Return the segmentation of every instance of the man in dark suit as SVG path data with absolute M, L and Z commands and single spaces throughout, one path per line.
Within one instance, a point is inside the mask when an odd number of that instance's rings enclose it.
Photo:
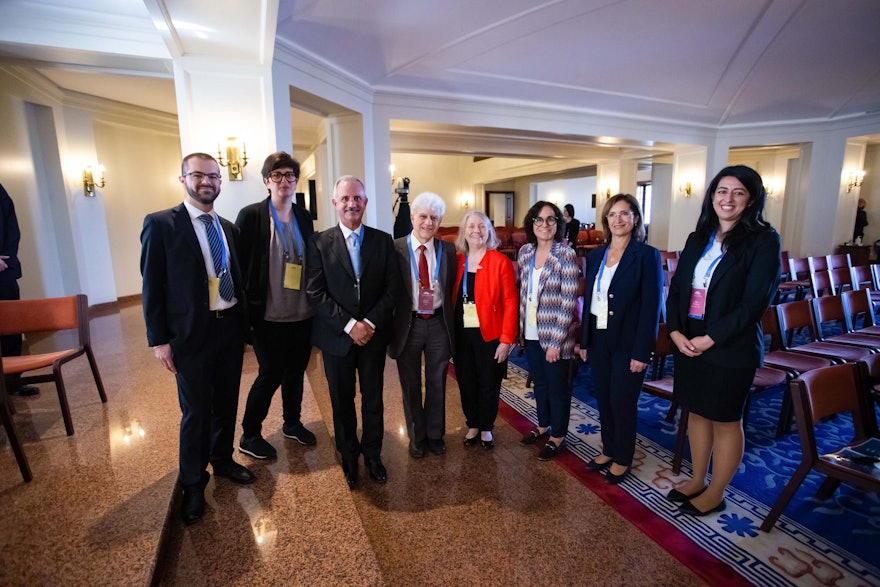
M 387 481 L 387 472 L 381 460 L 381 451 L 384 428 L 383 384 L 386 347 L 392 335 L 392 313 L 400 279 L 393 251 L 393 243 L 390 234 L 362 225 L 362 217 L 368 202 L 361 179 L 348 175 L 339 178 L 335 184 L 333 202 L 340 224 L 313 236 L 311 247 L 307 247 L 307 294 L 316 313 L 313 329 L 313 342 L 322 352 L 333 412 L 335 443 L 349 487 L 357 484 L 359 455 L 363 453 L 370 476 L 379 483 Z M 360 379 L 362 431 L 360 442 L 357 437 L 357 416 L 354 402 L 356 374 Z
M 445 432 L 445 394 L 449 360 L 454 343 L 454 308 L 453 293 L 458 265 L 454 246 L 435 237 L 445 210 L 445 204 L 438 194 L 425 192 L 415 198 L 411 205 L 412 233 L 393 241 L 401 277 L 401 285 L 394 314 L 394 336 L 387 353 L 396 360 L 402 391 L 404 412 L 408 429 L 410 455 L 416 459 L 424 456 L 425 445 L 434 454 L 444 454 L 446 449 L 443 437 Z M 424 401 L 422 391 L 422 358 L 424 354 L 425 386 Z
M 173 208 L 150 214 L 145 218 L 142 234 L 141 272 L 143 277 L 143 305 L 148 341 L 160 363 L 176 377 L 182 416 L 180 429 L 179 482 L 183 490 L 181 515 L 186 524 L 194 523 L 202 517 L 205 505 L 204 488 L 209 478 L 206 468 L 210 461 L 215 476 L 226 477 L 239 484 L 252 483 L 255 478 L 252 472 L 232 460 L 234 430 L 243 357 L 247 317 L 237 256 L 238 228 L 213 212 L 213 203 L 220 193 L 220 168 L 212 156 L 194 152 L 183 159 L 180 180 L 186 192 L 185 202 Z

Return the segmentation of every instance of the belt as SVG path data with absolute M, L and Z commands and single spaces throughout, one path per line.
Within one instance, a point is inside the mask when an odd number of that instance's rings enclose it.
M 428 320 L 433 318 L 442 316 L 442 307 L 434 309 L 433 314 L 427 314 L 416 312 L 415 311 L 412 313 L 414 318 L 420 318 L 418 319 Z
M 237 315 L 239 309 L 237 305 L 221 310 L 209 310 L 210 316 L 214 318 L 220 319 L 232 316 Z

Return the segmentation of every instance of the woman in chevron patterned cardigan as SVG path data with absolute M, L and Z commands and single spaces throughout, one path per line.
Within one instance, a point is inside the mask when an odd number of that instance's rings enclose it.
M 569 365 L 573 357 L 577 326 L 575 318 L 579 272 L 577 267 L 575 250 L 562 243 L 565 231 L 563 216 L 557 205 L 539 200 L 527 213 L 524 222 L 528 243 L 519 249 L 518 262 L 520 285 L 520 337 L 525 349 L 537 406 L 538 426 L 521 438 L 521 445 L 533 445 L 539 438 L 550 436 L 538 455 L 539 460 L 549 460 L 562 451 L 570 417 L 571 388 L 568 381 Z

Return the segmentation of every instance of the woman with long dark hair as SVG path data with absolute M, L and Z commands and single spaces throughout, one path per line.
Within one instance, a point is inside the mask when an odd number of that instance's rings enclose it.
M 756 370 L 763 362 L 763 339 L 760 321 L 776 289 L 780 273 L 780 237 L 763 217 L 766 193 L 761 177 L 752 168 L 738 165 L 724 168 L 713 178 L 706 192 L 696 230 L 688 237 L 670 286 L 667 304 L 667 323 L 674 349 L 675 371 L 674 399 L 690 412 L 688 433 L 693 465 L 693 478 L 668 494 L 668 499 L 680 503 L 681 512 L 699 516 L 725 510 L 724 493 L 741 463 L 744 447 L 743 412 Z M 711 484 L 705 485 L 710 459 L 712 464 Z

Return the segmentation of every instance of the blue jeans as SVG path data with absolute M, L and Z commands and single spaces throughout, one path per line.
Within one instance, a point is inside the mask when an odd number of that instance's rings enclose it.
M 536 401 L 539 427 L 551 427 L 551 437 L 562 438 L 566 436 L 570 418 L 571 402 L 571 388 L 569 384 L 569 375 L 570 359 L 561 359 L 553 363 L 547 363 L 546 354 L 537 340 L 526 340 L 525 350 Z

